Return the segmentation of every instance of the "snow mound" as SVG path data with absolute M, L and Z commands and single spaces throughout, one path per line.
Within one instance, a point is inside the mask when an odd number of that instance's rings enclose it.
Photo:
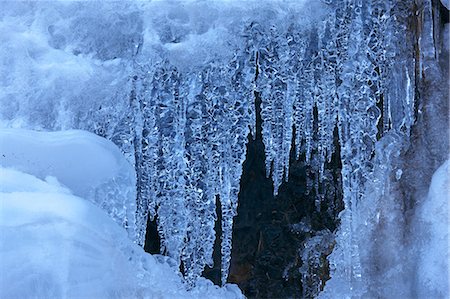
M 163 258 L 158 259 L 146 253 L 138 246 L 129 240 L 125 230 L 112 221 L 108 215 L 88 201 L 73 195 L 53 178 L 48 178 L 46 182 L 34 176 L 12 169 L 0 168 L 0 270 L 0 298 L 185 298 L 189 297 L 226 298 L 236 298 L 241 296 L 238 288 L 231 285 L 221 289 L 203 279 L 197 288 L 189 292 L 179 276 Z
M 230 285 L 220 288 L 201 278 L 195 288 L 188 290 L 173 260 L 167 257 L 150 255 L 146 253 L 128 237 L 126 232 L 117 222 L 127 227 L 126 220 L 135 216 L 135 172 L 112 142 L 84 131 L 38 132 L 24 130 L 6 129 L 0 131 L 0 258 L 0 298 L 214 298 L 239 298 L 243 296 L 237 286 Z
M 106 211 L 117 223 L 128 229 L 130 237 L 134 237 L 135 230 L 136 196 L 135 186 L 136 180 L 133 167 L 128 163 L 118 149 L 112 142 L 88 132 L 76 130 L 55 132 L 39 132 L 27 130 L 11 129 L 1 129 L 0 134 L 0 166 L 11 167 L 44 180 L 48 176 L 54 177 L 75 195 L 89 200 Z M 18 187 L 13 184 L 23 182 L 17 181 L 10 181 L 10 187 Z
M 449 262 L 450 258 L 449 233 L 450 228 L 449 223 L 450 182 L 449 159 L 442 166 L 437 169 L 433 176 L 426 200 L 421 204 L 416 212 L 416 237 L 419 243 L 417 267 L 417 292 L 419 298 L 449 298 Z

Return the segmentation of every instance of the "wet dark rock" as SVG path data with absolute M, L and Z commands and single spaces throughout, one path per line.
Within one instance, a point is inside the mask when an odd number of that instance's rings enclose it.
M 308 298 L 313 296 L 329 278 L 329 268 L 326 258 L 331 252 L 334 244 L 330 243 L 316 250 L 320 256 L 310 258 L 306 261 L 302 261 L 302 254 L 306 244 L 316 236 L 328 232 L 331 237 L 339 224 L 338 213 L 343 209 L 341 179 L 340 175 L 341 169 L 337 131 L 335 134 L 335 143 L 336 151 L 330 163 L 326 165 L 324 182 L 318 188 L 308 187 L 317 174 L 317 170 L 306 165 L 304 155 L 297 160 L 293 152 L 291 154 L 289 180 L 281 185 L 278 196 L 273 197 L 273 181 L 266 177 L 264 146 L 261 134 L 260 97 L 256 93 L 257 115 L 257 132 L 255 140 L 249 135 L 246 160 L 243 165 L 239 198 L 238 214 L 235 218 L 233 230 L 233 245 L 230 272 L 228 282 L 237 283 L 247 298 Z M 213 258 L 214 262 L 213 268 L 206 267 L 203 276 L 220 286 L 221 268 L 220 238 L 221 234 L 220 204 L 217 204 L 216 239 Z M 159 253 L 159 240 L 155 221 L 148 221 L 145 251 L 152 253 Z M 318 191 L 324 200 L 317 205 Z M 302 266 L 307 277 L 302 277 L 300 270 Z
M 292 153 L 291 158 L 289 180 L 281 185 L 278 197 L 274 197 L 272 180 L 266 177 L 264 159 L 264 145 L 262 141 L 260 129 L 260 117 L 257 121 L 257 135 L 254 141 L 250 136 L 248 145 L 247 158 L 243 165 L 243 172 L 239 200 L 238 215 L 235 219 L 233 234 L 233 247 L 229 282 L 237 283 L 248 298 L 302 298 L 309 293 L 304 290 L 317 287 L 302 284 L 302 276 L 299 270 L 303 263 L 301 257 L 301 250 L 305 242 L 322 230 L 334 231 L 338 225 L 338 214 L 342 209 L 342 194 L 340 176 L 341 166 L 338 159 L 339 151 L 335 154 L 332 161 L 327 167 L 331 181 L 326 181 L 318 188 L 324 196 L 324 200 L 317 210 L 316 203 L 317 195 L 315 190 L 309 190 L 307 186 L 308 175 L 314 174 L 313 169 L 305 164 L 303 156 L 297 161 Z M 314 267 L 321 269 L 311 269 L 311 274 L 318 275 L 323 282 L 329 278 L 329 272 L 326 257 L 331 251 L 331 247 L 322 258 L 323 263 Z M 313 280 L 306 280 L 307 284 Z

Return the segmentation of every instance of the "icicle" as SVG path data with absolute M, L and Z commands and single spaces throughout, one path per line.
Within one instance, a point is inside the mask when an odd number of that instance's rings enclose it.
M 249 132 L 255 137 L 255 120 L 256 122 L 254 95 L 256 71 L 255 53 L 249 45 L 241 52 L 239 51 L 231 63 L 231 67 L 226 70 L 230 79 L 228 87 L 232 92 L 225 95 L 224 104 L 225 118 L 230 121 L 230 133 L 223 135 L 223 142 L 228 145 L 223 147 L 222 157 L 224 161 L 222 172 L 228 170 L 228 178 L 221 182 L 225 192 L 219 193 L 222 208 L 222 284 L 225 284 L 227 280 L 231 257 L 231 249 L 233 217 L 237 215 L 238 197 L 240 186 L 240 180 L 242 173 L 242 166 L 246 157 L 247 144 Z
M 260 45 L 259 57 L 260 67 L 260 74 L 257 82 L 257 86 L 261 93 L 262 102 L 261 107 L 261 117 L 263 121 L 262 128 L 263 141 L 265 145 L 266 163 L 266 173 L 268 177 L 272 172 L 272 179 L 274 183 L 274 195 L 278 195 L 278 191 L 283 179 L 283 175 L 288 176 L 289 160 L 292 136 L 293 112 L 293 90 L 294 86 L 288 86 L 289 78 L 289 71 L 286 66 L 289 55 L 286 39 L 280 38 L 280 34 L 273 25 L 270 30 L 270 37 Z
M 330 162 L 332 153 L 334 152 L 334 137 L 333 135 L 335 126 L 337 125 L 337 109 L 338 99 L 336 93 L 336 80 L 337 54 L 336 43 L 334 39 L 335 31 L 335 14 L 333 11 L 319 28 L 319 47 L 321 50 L 319 54 L 320 62 L 320 68 L 316 69 L 316 77 L 318 93 L 316 99 L 316 103 L 318 118 L 318 165 L 319 169 L 318 182 L 322 181 L 323 174 L 326 161 Z
M 136 131 L 134 143 L 135 161 L 135 167 L 137 179 L 137 204 L 136 219 L 138 230 L 136 243 L 142 246 L 144 245 L 145 239 L 148 215 L 153 218 L 155 214 L 155 206 L 156 196 L 154 191 L 156 174 L 155 167 L 156 155 L 155 151 L 156 143 L 153 139 L 151 133 L 157 133 L 150 129 L 155 126 L 154 112 L 148 110 L 154 110 L 154 105 L 148 105 L 149 100 L 146 96 L 145 78 L 140 78 L 135 75 L 134 81 L 140 80 L 136 84 L 135 92 L 137 95 L 136 100 L 139 108 L 135 112 L 136 125 L 135 128 Z
M 159 136 L 158 141 L 158 155 L 157 166 L 158 178 L 157 201 L 158 227 L 161 237 L 161 251 L 165 252 L 179 263 L 186 236 L 188 225 L 188 213 L 185 200 L 185 180 L 184 176 L 186 165 L 185 156 L 185 144 L 184 131 L 186 119 L 184 99 L 179 96 L 179 85 L 180 79 L 177 71 L 165 63 L 156 68 L 152 84 L 152 95 L 155 99 L 155 105 L 156 125 L 158 129 Z
M 215 236 L 214 225 L 217 217 L 215 206 L 216 196 L 220 201 L 222 212 L 222 283 L 226 282 L 230 261 L 233 218 L 236 214 L 240 178 L 245 157 L 248 134 L 255 136 L 255 114 L 254 91 L 258 91 L 261 96 L 262 133 L 266 158 L 266 174 L 272 177 L 276 196 L 283 181 L 289 178 L 289 163 L 293 132 L 295 128 L 295 152 L 298 159 L 302 153 L 312 169 L 306 185 L 318 195 L 316 204 L 319 209 L 324 199 L 320 184 L 325 175 L 325 163 L 330 161 L 334 150 L 334 131 L 337 126 L 340 143 L 345 210 L 342 215 L 341 233 L 338 238 L 342 272 L 351 287 L 358 284 L 362 275 L 358 257 L 359 247 L 354 237 L 355 207 L 363 198 L 363 186 L 372 171 L 371 159 L 378 136 L 392 129 L 407 134 L 414 119 L 413 68 L 406 46 L 402 45 L 405 26 L 402 11 L 408 5 L 379 0 L 364 1 L 349 0 L 341 3 L 329 3 L 330 11 L 324 19 L 304 28 L 298 25 L 293 17 L 291 25 L 279 26 L 254 22 L 244 27 L 242 33 L 243 43 L 237 46 L 229 61 L 211 60 L 203 66 L 190 69 L 178 70 L 165 59 L 146 68 L 140 67 L 130 89 L 130 108 L 110 135 L 128 153 L 135 152 L 130 158 L 136 166 L 139 183 L 137 220 L 138 226 L 144 227 L 147 217 L 153 218 L 157 214 L 163 249 L 170 256 L 183 263 L 187 280 L 194 284 L 206 265 L 212 265 L 212 253 Z M 141 227 L 138 233 L 138 243 L 143 244 L 144 231 Z M 378 132 L 378 121 L 383 121 L 383 132 Z M 131 131 L 122 131 L 125 126 L 134 127 Z M 399 100 L 406 93 L 406 99 Z
M 305 63 L 302 72 L 301 84 L 303 100 L 303 105 L 299 108 L 304 110 L 304 128 L 303 126 L 304 150 L 307 164 L 311 163 L 311 158 L 314 145 L 313 143 L 314 127 L 314 108 L 317 94 L 315 76 L 316 68 L 320 67 L 320 61 L 318 55 L 318 43 L 317 28 L 312 28 L 310 33 L 308 45 L 305 54 Z
M 330 260 L 340 267 L 331 271 L 335 277 L 341 275 L 352 290 L 364 274 L 360 268 L 358 241 L 355 237 L 356 207 L 365 198 L 363 184 L 371 178 L 374 149 L 378 139 L 391 132 L 406 139 L 414 121 L 415 59 L 419 59 L 419 76 L 430 74 L 434 69 L 422 69 L 423 61 L 438 58 L 432 27 L 433 8 L 430 0 L 413 1 L 377 0 L 327 0 L 314 2 L 319 16 L 298 16 L 302 10 L 306 11 L 303 1 L 291 1 L 261 5 L 254 14 L 246 7 L 238 13 L 225 3 L 221 14 L 205 12 L 206 19 L 191 16 L 193 6 L 171 13 L 163 12 L 164 22 L 153 19 L 143 23 L 142 16 L 150 16 L 148 5 L 137 5 L 125 20 L 138 18 L 137 26 L 129 26 L 128 22 L 117 22 L 118 36 L 109 36 L 109 31 L 91 32 L 93 27 L 81 27 L 64 37 L 65 27 L 55 23 L 43 35 L 50 37 L 49 44 L 39 45 L 61 53 L 67 61 L 80 62 L 79 81 L 66 81 L 74 87 L 77 82 L 94 81 L 76 91 L 70 112 L 68 94 L 62 94 L 63 102 L 52 103 L 64 82 L 58 78 L 71 70 L 66 68 L 47 85 L 52 87 L 46 100 L 45 93 L 34 95 L 35 89 L 27 90 L 26 101 L 8 104 L 2 111 L 3 115 L 13 115 L 12 120 L 21 120 L 15 110 L 33 111 L 32 103 L 41 102 L 41 95 L 51 106 L 48 110 L 64 110 L 53 126 L 53 114 L 45 113 L 45 117 L 37 122 L 47 129 L 72 127 L 90 130 L 113 141 L 136 169 L 137 181 L 136 213 L 131 217 L 119 207 L 123 226 L 132 231 L 130 235 L 140 245 L 144 244 L 147 219 L 157 219 L 163 252 L 183 264 L 187 280 L 194 284 L 206 265 L 212 265 L 212 255 L 215 236 L 216 202 L 218 197 L 222 210 L 222 283 L 226 282 L 230 262 L 233 219 L 237 212 L 239 186 L 249 133 L 256 137 L 255 92 L 261 95 L 262 136 L 265 147 L 265 173 L 273 179 L 274 195 L 278 193 L 283 180 L 288 180 L 294 129 L 296 158 L 304 157 L 308 166 L 307 190 L 317 193 L 316 209 L 323 207 L 322 181 L 328 175 L 325 166 L 334 152 L 334 132 L 337 127 L 341 157 L 345 210 L 342 214 L 335 258 Z M 421 32 L 415 57 L 413 53 L 409 20 L 413 5 L 419 5 L 417 12 L 420 23 L 428 29 Z M 37 62 L 29 72 L 32 80 L 40 82 L 34 72 L 43 66 L 37 61 L 48 56 L 24 51 Z M 93 93 L 93 106 L 88 106 L 89 100 L 80 97 L 86 90 Z M 204 6 L 205 10 L 221 7 L 219 3 Z M 102 78 L 89 81 L 90 72 Z M 122 207 L 128 211 L 135 208 L 134 204 Z M 18 68 L 27 70 L 29 66 L 25 63 Z M 100 83 L 109 83 L 104 88 L 97 88 Z M 177 7 L 161 5 L 162 10 Z M 112 101 L 98 99 L 110 96 Z M 100 89 L 106 90 L 94 95 Z
M 298 160 L 302 149 L 301 145 L 305 138 L 307 114 L 307 109 L 303 109 L 310 100 L 310 98 L 306 98 L 304 82 L 304 69 L 309 60 L 309 56 L 306 56 L 306 51 L 309 45 L 309 39 L 302 33 L 300 29 L 295 26 L 292 26 L 288 35 L 288 40 L 290 55 L 290 60 L 293 66 L 292 68 L 293 78 L 291 78 L 291 83 L 295 90 L 295 93 L 293 105 L 293 121 L 295 129 L 295 149 L 296 157 Z
M 405 37 L 396 36 L 393 30 L 398 30 L 401 26 L 386 23 L 388 13 L 397 16 L 388 20 L 397 20 L 402 11 L 411 11 L 396 4 L 391 9 L 390 1 L 350 1 L 347 6 L 336 11 L 338 36 L 342 36 L 338 44 L 337 69 L 341 83 L 337 90 L 339 99 L 338 118 L 339 136 L 341 148 L 342 174 L 345 209 L 342 214 L 340 231 L 337 236 L 337 246 L 331 257 L 332 275 L 342 286 L 346 293 L 358 297 L 364 292 L 364 273 L 359 257 L 359 246 L 356 232 L 358 223 L 357 206 L 364 198 L 364 184 L 371 176 L 373 170 L 371 161 L 377 139 L 378 130 L 377 126 L 381 116 L 377 103 L 383 100 L 383 132 L 393 129 L 399 131 L 409 122 L 411 102 L 411 91 L 411 82 L 408 78 L 408 66 L 405 71 L 396 64 L 399 59 L 394 57 L 403 51 L 403 45 L 396 44 L 400 39 L 405 45 Z M 400 57 L 406 57 L 403 52 Z
M 209 112 L 207 108 L 209 100 L 202 95 L 202 88 L 203 84 L 201 76 L 193 74 L 186 78 L 191 78 L 186 85 L 189 86 L 181 96 L 188 98 L 187 107 L 187 119 L 185 132 L 186 140 L 186 172 L 185 170 L 186 182 L 185 193 L 188 212 L 188 217 L 187 240 L 182 255 L 187 280 L 191 283 L 195 282 L 201 274 L 206 264 L 212 266 L 213 262 L 212 257 L 215 234 L 214 227 L 216 218 L 214 184 L 212 187 L 208 178 L 209 159 L 215 160 L 210 151 L 211 143 L 210 145 L 212 135 L 209 130 L 213 127 L 208 118 Z

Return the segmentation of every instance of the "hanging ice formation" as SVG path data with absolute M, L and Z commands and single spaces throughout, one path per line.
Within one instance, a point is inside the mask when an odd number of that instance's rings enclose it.
M 372 170 L 371 159 L 377 138 L 390 129 L 407 136 L 413 120 L 414 99 L 413 95 L 414 75 L 411 43 L 407 39 L 406 29 L 409 14 L 412 10 L 413 1 L 347 0 L 343 1 L 330 1 L 326 6 L 326 17 L 306 26 L 299 24 L 294 14 L 287 16 L 288 21 L 281 25 L 269 22 L 250 22 L 242 29 L 241 36 L 244 42 L 236 47 L 230 61 L 213 60 L 196 68 L 178 68 L 163 56 L 145 65 L 141 63 L 135 66 L 135 74 L 130 79 L 128 120 L 134 124 L 122 126 L 131 129 L 117 142 L 127 154 L 133 153 L 138 179 L 137 242 L 143 245 L 147 218 L 157 217 L 163 252 L 183 264 L 188 280 L 194 282 L 206 265 L 212 265 L 213 244 L 215 239 L 216 196 L 220 203 L 222 214 L 222 282 L 226 282 L 230 260 L 232 226 L 238 203 L 239 182 L 246 153 L 247 138 L 255 126 L 254 92 L 259 92 L 262 100 L 262 131 L 265 147 L 267 175 L 272 177 L 276 196 L 283 181 L 288 179 L 290 150 L 293 146 L 298 158 L 302 152 L 317 172 L 317 185 L 321 180 L 324 163 L 330 161 L 333 151 L 333 131 L 338 129 L 341 154 L 345 209 L 341 216 L 342 221 L 336 254 L 343 255 L 332 259 L 332 271 L 337 275 L 343 275 L 350 284 L 357 283 L 361 276 L 357 246 L 353 239 L 353 210 L 363 196 L 362 186 Z M 341 259 L 339 268 L 335 263 Z
M 200 276 L 205 265 L 213 266 L 212 254 L 215 237 L 214 225 L 217 218 L 216 211 L 216 196 L 220 199 L 222 215 L 222 241 L 223 269 L 228 269 L 231 250 L 232 221 L 236 214 L 241 166 L 245 158 L 245 148 L 248 136 L 254 125 L 254 104 L 252 98 L 252 83 L 255 68 L 250 66 L 249 54 L 244 51 L 238 51 L 226 67 L 216 62 L 212 62 L 198 73 L 182 73 L 165 60 L 158 61 L 155 65 L 143 67 L 139 72 L 142 76 L 134 77 L 132 99 L 134 109 L 133 113 L 137 127 L 135 143 L 135 160 L 138 176 L 139 208 L 137 214 L 137 241 L 142 245 L 144 241 L 146 223 L 148 214 L 152 219 L 157 215 L 159 230 L 162 240 L 162 250 L 184 266 L 188 280 L 193 281 Z M 225 280 L 228 270 L 224 270 L 223 275 Z
M 287 179 L 293 127 L 295 128 L 295 149 L 298 157 L 300 151 L 304 153 L 307 161 L 318 173 L 316 185 L 321 182 L 325 162 L 330 161 L 333 150 L 333 131 L 337 126 L 341 151 L 343 187 L 345 209 L 341 215 L 341 225 L 337 240 L 337 246 L 332 259 L 332 275 L 341 276 L 348 285 L 349 292 L 361 279 L 358 244 L 354 239 L 354 209 L 364 196 L 364 183 L 370 177 L 372 169 L 371 161 L 377 139 L 392 130 L 407 140 L 414 117 L 414 67 L 412 35 L 407 31 L 414 5 L 413 1 L 330 1 L 330 11 L 324 20 L 313 24 L 310 30 L 302 30 L 293 24 L 283 31 L 273 27 L 267 28 L 259 48 L 259 75 L 256 88 L 261 92 L 262 101 L 263 139 L 266 150 L 266 172 L 272 174 L 275 196 L 283 178 Z M 317 128 L 314 123 L 314 109 L 317 109 Z
M 97 28 L 95 21 L 100 18 L 95 9 L 87 10 L 94 15 L 82 22 L 74 18 L 75 29 L 67 25 L 48 27 L 52 51 L 73 50 L 77 60 L 85 56 L 95 61 L 111 61 L 107 66 L 121 65 L 129 75 L 126 86 L 115 91 L 110 104 L 92 108 L 84 117 L 79 98 L 75 96 L 73 112 L 80 120 L 59 127 L 77 127 L 91 130 L 114 141 L 134 165 L 137 173 L 137 204 L 135 238 L 137 243 L 144 244 L 147 217 L 157 219 L 162 251 L 182 264 L 188 280 L 195 283 L 206 265 L 211 265 L 215 237 L 216 202 L 220 202 L 222 233 L 222 283 L 226 282 L 230 261 L 233 218 L 237 212 L 239 186 L 248 138 L 255 130 L 255 91 L 261 96 L 262 137 L 265 147 L 267 175 L 273 178 L 275 196 L 283 181 L 288 179 L 290 151 L 294 148 L 297 158 L 303 155 L 317 173 L 316 184 L 320 184 L 325 163 L 334 151 L 334 131 L 338 131 L 341 154 L 345 209 L 341 216 L 341 226 L 336 248 L 331 259 L 332 275 L 341 275 L 351 285 L 358 282 L 361 277 L 357 245 L 353 238 L 354 208 L 363 197 L 362 186 L 372 170 L 371 160 L 376 140 L 389 130 L 408 137 L 414 114 L 414 59 L 408 24 L 414 1 L 378 0 L 325 0 L 312 2 L 297 1 L 239 5 L 232 3 L 191 4 L 183 7 L 168 3 L 138 4 L 136 10 L 117 18 L 114 11 L 101 27 L 114 21 L 121 35 L 111 41 L 107 30 L 97 32 L 95 38 L 85 40 L 87 33 L 95 30 L 82 30 L 78 38 L 76 29 L 85 25 Z M 66 47 L 63 32 L 71 32 L 76 46 Z M 105 47 L 108 51 L 94 55 L 88 53 L 96 47 Z M 69 100 L 65 100 L 65 113 L 70 110 Z M 159 20 L 165 8 L 168 12 L 163 21 Z M 198 14 L 201 9 L 210 11 L 206 14 Z

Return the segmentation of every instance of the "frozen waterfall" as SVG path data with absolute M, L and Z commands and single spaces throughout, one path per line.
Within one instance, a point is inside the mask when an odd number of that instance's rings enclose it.
M 378 294 L 378 290 L 370 289 L 372 275 L 362 233 L 375 230 L 376 209 L 385 198 L 394 172 L 401 178 L 403 169 L 394 165 L 410 147 L 414 126 L 423 104 L 417 99 L 426 96 L 419 91 L 438 69 L 440 33 L 435 22 L 435 4 L 430 0 L 355 0 L 291 1 L 259 1 L 51 2 L 1 2 L 0 8 L 0 127 L 42 130 L 83 129 L 109 139 L 117 145 L 136 171 L 136 202 L 120 202 L 120 208 L 92 200 L 128 229 L 130 238 L 140 245 L 144 245 L 147 219 L 157 219 L 162 252 L 175 260 L 177 269 L 182 266 L 186 279 L 194 286 L 207 265 L 212 266 L 216 219 L 221 218 L 221 259 L 222 283 L 226 284 L 231 256 L 233 220 L 237 213 L 240 180 L 249 136 L 255 136 L 256 115 L 255 102 L 256 93 L 261 99 L 262 136 L 265 148 L 266 175 L 273 180 L 274 197 L 288 176 L 291 151 L 304 159 L 314 170 L 314 179 L 308 187 L 319 190 L 325 175 L 324 166 L 335 152 L 334 131 L 338 132 L 345 209 L 341 214 L 333 252 L 329 258 L 332 279 L 321 296 L 327 297 L 339 295 L 358 298 Z M 216 201 L 220 204 L 221 215 L 216 214 Z M 436 96 L 442 100 L 449 94 L 444 92 Z M 328 199 L 318 194 L 318 202 Z

